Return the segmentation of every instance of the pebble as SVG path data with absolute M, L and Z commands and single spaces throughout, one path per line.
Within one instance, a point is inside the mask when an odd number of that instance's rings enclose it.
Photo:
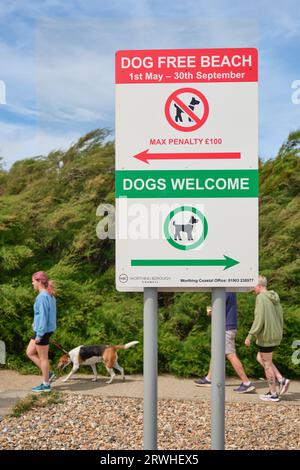
M 19 417 L 4 417 L 0 425 L 0 449 L 5 450 L 56 450 L 63 449 L 74 450 L 78 449 L 93 450 L 143 450 L 143 400 L 135 398 L 108 398 L 63 394 L 63 403 L 42 408 L 36 407 Z M 300 430 L 299 407 L 286 403 L 272 404 L 250 403 L 226 403 L 226 449 L 255 450 L 287 449 L 300 450 Z M 158 450 L 202 450 L 211 448 L 210 403 L 206 401 L 158 400 Z

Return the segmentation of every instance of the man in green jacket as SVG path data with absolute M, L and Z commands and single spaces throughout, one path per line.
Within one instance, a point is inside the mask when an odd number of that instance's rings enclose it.
M 264 368 L 265 373 L 269 386 L 269 392 L 264 395 L 260 395 L 260 398 L 265 401 L 279 401 L 279 396 L 284 394 L 288 389 L 290 381 L 283 377 L 273 362 L 272 357 L 273 350 L 281 343 L 283 332 L 283 314 L 278 294 L 274 291 L 267 291 L 267 279 L 263 276 L 259 276 L 257 285 L 254 290 L 256 294 L 255 317 L 251 328 L 245 342 L 245 346 L 250 346 L 252 338 L 256 338 L 256 343 L 259 347 L 259 351 L 257 355 L 257 360 Z M 276 378 L 279 383 L 279 393 L 277 393 L 276 386 Z

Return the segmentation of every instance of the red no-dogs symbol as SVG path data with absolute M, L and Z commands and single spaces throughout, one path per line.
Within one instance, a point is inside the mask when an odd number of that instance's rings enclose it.
M 209 112 L 209 106 L 206 97 L 198 90 L 191 88 L 181 88 L 181 89 L 174 91 L 167 100 L 165 106 L 165 114 L 168 121 L 171 126 L 180 131 L 187 132 L 193 131 L 198 129 L 206 122 Z

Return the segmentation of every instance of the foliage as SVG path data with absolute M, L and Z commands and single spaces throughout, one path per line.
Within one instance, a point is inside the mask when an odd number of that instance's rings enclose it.
M 42 393 L 38 395 L 31 394 L 22 399 L 19 399 L 15 405 L 10 415 L 10 416 L 15 417 L 19 417 L 26 413 L 32 409 L 37 408 L 45 408 L 51 405 L 55 405 L 63 403 L 63 399 L 60 393 L 56 391 L 50 391 L 52 392 Z
M 8 172 L 0 163 L 0 338 L 6 342 L 9 367 L 28 372 L 36 370 L 24 354 L 31 335 L 32 307 L 35 297 L 31 285 L 31 274 L 39 270 L 45 270 L 55 282 L 57 288 L 58 326 L 54 338 L 67 349 L 86 343 L 122 344 L 137 339 L 140 343 L 128 351 L 120 351 L 120 361 L 128 373 L 141 372 L 143 365 L 143 303 L 141 294 L 116 292 L 114 285 L 114 240 L 99 240 L 96 235 L 96 227 L 100 220 L 96 213 L 97 206 L 102 203 L 114 204 L 114 143 L 107 140 L 107 129 L 98 129 L 87 134 L 65 152 L 59 151 L 52 152 L 46 157 L 41 156 L 16 162 Z M 285 333 L 283 342 L 275 355 L 275 361 L 285 374 L 290 377 L 299 375 L 299 367 L 291 362 L 293 340 L 300 340 L 300 272 L 299 249 L 300 238 L 299 199 L 300 177 L 299 164 L 300 130 L 290 134 L 280 149 L 276 159 L 260 163 L 260 269 L 269 279 L 272 288 L 280 294 L 285 313 Z M 209 294 L 193 293 L 174 294 L 160 293 L 159 298 L 159 371 L 173 373 L 180 376 L 198 376 L 206 373 L 210 357 L 210 320 L 206 314 L 206 305 L 211 303 Z M 250 376 L 262 377 L 262 369 L 255 359 L 255 348 L 244 347 L 244 339 L 252 322 L 255 298 L 252 294 L 239 293 L 238 297 L 239 313 L 238 352 Z M 61 353 L 51 346 L 50 357 L 54 363 Z M 227 374 L 234 374 L 231 366 L 227 363 Z

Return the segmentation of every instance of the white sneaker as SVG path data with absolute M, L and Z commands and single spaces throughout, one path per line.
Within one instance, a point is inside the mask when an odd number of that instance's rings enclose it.
M 287 392 L 288 388 L 289 388 L 290 380 L 285 378 L 284 377 L 280 383 L 279 381 L 279 394 L 280 396 Z
M 271 394 L 271 392 L 266 393 L 268 394 L 263 395 L 259 395 L 259 398 L 264 401 L 276 402 L 280 401 L 280 399 L 277 393 L 273 394 Z

